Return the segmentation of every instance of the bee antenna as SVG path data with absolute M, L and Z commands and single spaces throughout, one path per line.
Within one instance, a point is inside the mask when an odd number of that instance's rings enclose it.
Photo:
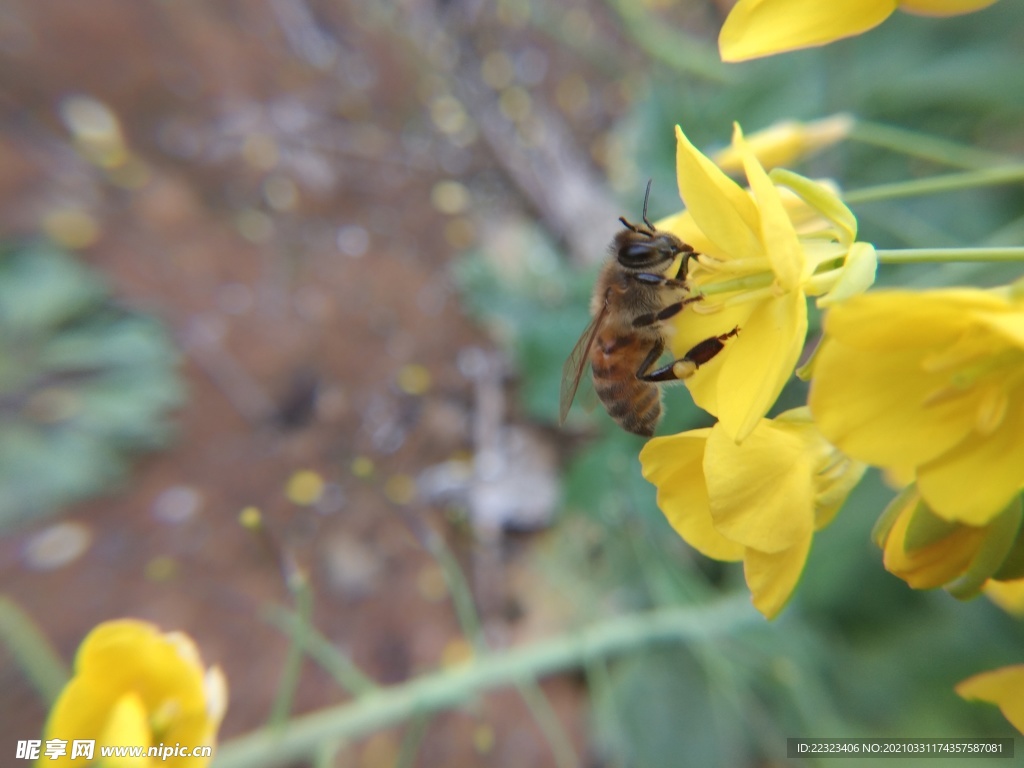
M 654 228 L 647 216 L 648 204 L 649 196 L 653 180 L 654 179 L 649 179 L 647 183 L 644 200 L 642 220 L 649 229 L 653 232 Z

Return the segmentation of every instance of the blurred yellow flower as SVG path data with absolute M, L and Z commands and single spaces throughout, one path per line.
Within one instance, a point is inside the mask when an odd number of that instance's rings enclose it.
M 781 166 L 791 165 L 823 149 L 838 143 L 849 135 L 856 123 L 850 114 L 838 114 L 825 118 L 808 122 L 789 120 L 779 122 L 745 137 L 745 141 L 762 166 L 768 169 Z M 718 166 L 728 173 L 735 173 L 743 170 L 743 160 L 736 146 L 731 145 L 710 157 Z
M 1005 611 L 1015 616 L 1024 618 L 1024 572 L 1020 578 L 1008 581 L 995 581 L 991 580 L 985 584 L 984 592 L 989 599 Z M 1024 544 L 1024 536 L 1019 536 L 1018 541 Z
M 38 765 L 85 765 L 91 762 L 70 758 L 70 744 L 76 740 L 96 740 L 93 764 L 101 765 L 100 748 L 104 746 L 136 746 L 146 748 L 160 745 L 213 746 L 226 706 L 226 684 L 219 667 L 204 670 L 193 640 L 181 633 L 161 634 L 156 626 L 137 620 L 108 621 L 94 628 L 83 641 L 76 655 L 74 676 L 61 693 L 52 709 L 45 730 L 45 740 L 56 739 L 68 741 L 68 754 L 53 761 L 44 755 Z M 210 758 L 172 756 L 165 759 L 155 757 L 120 759 L 119 765 L 178 768 L 201 768 L 210 763 Z
M 825 319 L 825 338 L 814 360 L 809 406 L 823 434 L 845 453 L 859 460 L 913 477 L 921 495 L 935 514 L 948 521 L 984 527 L 1007 507 L 1024 486 L 1024 326 L 1024 299 L 1010 290 L 948 289 L 925 292 L 885 291 L 855 297 L 834 306 Z
M 732 142 L 742 160 L 751 189 L 743 189 L 693 146 L 677 126 L 677 179 L 686 210 L 657 224 L 692 245 L 701 256 L 692 262 L 688 282 L 695 291 L 708 293 L 705 300 L 675 317 L 670 347 L 678 358 L 700 341 L 739 326 L 740 335 L 686 383 L 697 405 L 719 418 L 721 426 L 733 440 L 743 441 L 768 411 L 791 376 L 804 345 L 807 327 L 807 295 L 819 295 L 826 302 L 861 292 L 873 282 L 875 271 L 874 251 L 869 244 L 856 242 L 856 220 L 830 188 L 779 168 L 769 176 L 757 160 L 737 124 Z
M 736 62 L 799 49 L 818 46 L 863 33 L 879 25 L 897 9 L 922 15 L 944 16 L 968 13 L 992 5 L 997 0 L 830 0 L 739 0 L 726 19 L 719 36 L 719 49 L 723 61 Z
M 943 587 L 960 599 L 974 598 L 983 588 L 988 589 L 1024 576 L 1024 533 L 1021 529 L 1022 511 L 1020 499 L 1016 499 L 1000 514 L 984 526 L 973 526 L 950 522 L 934 514 L 912 485 L 899 495 L 883 514 L 874 531 L 875 542 L 883 549 L 885 568 L 917 590 Z
M 315 504 L 322 498 L 325 488 L 325 481 L 320 474 L 312 470 L 300 470 L 293 473 L 288 479 L 285 490 L 285 495 L 292 503 L 302 506 L 310 506 Z
M 975 675 L 959 683 L 955 688 L 958 695 L 967 700 L 978 700 L 997 705 L 1003 714 L 1018 731 L 1024 733 L 1024 665 L 1014 665 Z
M 755 607 L 769 619 L 781 611 L 799 581 L 815 532 L 829 523 L 861 476 L 865 468 L 843 457 L 819 435 L 804 407 L 787 412 L 772 420 L 761 419 L 747 439 L 739 446 L 720 426 L 651 439 L 639 454 L 644 476 L 658 488 L 658 505 L 674 529 L 693 547 L 713 559 L 742 562 Z

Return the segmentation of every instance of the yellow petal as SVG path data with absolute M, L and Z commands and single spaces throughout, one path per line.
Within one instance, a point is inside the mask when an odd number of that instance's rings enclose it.
M 212 689 L 193 642 L 181 633 L 161 634 L 158 628 L 143 621 L 119 620 L 100 624 L 85 638 L 76 656 L 74 677 L 61 693 L 51 712 L 46 728 L 47 738 L 78 739 L 95 739 L 99 733 L 108 731 L 112 733 L 137 729 L 137 708 L 142 707 L 145 723 L 154 740 L 170 744 L 213 745 L 226 697 L 222 689 L 216 702 L 207 701 L 207 692 Z M 193 758 L 171 758 L 165 762 L 170 767 L 203 768 L 210 760 Z
M 896 0 L 848 0 L 844 2 L 824 2 L 820 0 L 740 0 L 727 17 L 719 36 L 719 48 L 723 61 L 736 62 L 782 52 L 820 45 L 867 31 L 885 20 L 896 8 Z
M 706 556 L 719 560 L 736 561 L 742 559 L 744 549 L 741 545 L 726 538 L 715 529 L 710 513 L 707 488 L 704 480 L 702 464 L 706 440 L 712 429 L 701 429 L 670 436 L 654 438 L 646 443 L 640 454 L 643 476 L 657 487 L 657 501 L 659 507 L 677 533 L 688 543 Z
M 79 653 L 79 668 L 84 674 L 104 677 L 111 688 L 136 690 L 150 711 L 154 711 L 169 697 L 177 697 L 183 710 L 204 710 L 203 689 L 204 671 L 198 662 L 198 651 L 182 654 L 180 636 L 169 640 L 154 626 L 144 622 L 125 620 L 102 625 L 87 638 Z
M 716 247 L 705 252 L 720 259 L 753 257 L 763 255 L 759 237 L 759 218 L 757 210 L 749 195 L 693 146 L 680 127 L 677 125 L 677 179 L 681 198 L 696 224 Z
M 768 257 L 778 285 L 786 291 L 795 291 L 807 276 L 807 264 L 795 231 L 777 189 L 744 140 L 741 128 L 735 123 L 733 143 L 740 153 L 751 190 L 755 198 L 760 218 L 760 238 Z
M 917 469 L 918 488 L 935 513 L 949 520 L 972 525 L 984 525 L 1005 508 L 1024 486 L 1024 404 L 1024 393 L 1020 393 L 1009 405 L 999 427 L 989 434 L 972 433 L 955 447 Z
M 103 728 L 111 708 L 127 692 L 132 690 L 131 683 L 137 672 L 126 653 L 126 649 L 148 644 L 157 628 L 144 622 L 120 620 L 101 623 L 82 641 L 75 658 L 75 675 L 60 694 L 51 711 L 46 728 L 46 736 L 71 740 L 78 738 L 94 738 Z M 126 676 L 123 670 L 132 667 Z
M 1011 304 L 1006 307 L 1007 311 L 995 312 L 976 311 L 971 315 L 976 321 L 1003 337 L 1006 341 L 1020 349 L 1024 349 L 1024 308 Z
M 786 120 L 774 124 L 768 128 L 757 132 L 748 137 L 748 144 L 755 157 L 765 168 L 789 164 L 800 156 L 802 148 L 803 132 L 803 123 L 793 120 Z M 724 172 L 733 173 L 743 169 L 742 155 L 734 143 L 724 149 L 713 154 L 711 158 Z
M 44 732 L 44 739 L 55 738 L 65 740 L 70 744 L 75 740 L 96 739 L 104 725 L 107 714 L 115 699 L 115 694 L 102 685 L 101 681 L 74 678 L 65 687 L 54 704 L 49 715 Z M 51 762 L 58 766 L 75 764 L 66 756 Z
M 766 553 L 748 548 L 744 561 L 744 572 L 746 581 L 751 591 L 753 604 L 768 619 L 774 618 L 786 604 L 798 583 L 810 549 L 812 537 L 809 535 L 792 547 L 777 553 Z
M 907 503 L 893 525 L 885 542 L 883 561 L 886 570 L 902 579 L 911 587 L 917 589 L 931 589 L 941 586 L 964 574 L 984 536 L 984 530 L 961 526 L 948 536 L 930 545 L 912 550 L 906 549 L 907 533 L 920 497 L 912 493 L 907 499 Z
M 835 451 L 833 457 L 833 464 L 825 471 L 819 471 L 817 478 L 817 492 L 815 498 L 815 530 L 820 530 L 830 523 L 843 505 L 850 494 L 862 478 L 868 466 L 850 459 Z
M 914 466 L 887 466 L 883 473 L 883 479 L 887 486 L 894 489 L 902 489 L 914 482 Z
M 851 245 L 840 275 L 829 291 L 816 301 L 818 307 L 826 307 L 853 297 L 866 291 L 874 282 L 877 269 L 877 255 L 874 247 L 869 243 L 855 242 Z
M 204 680 L 204 692 L 206 700 L 206 736 L 202 741 L 207 742 L 212 742 L 223 718 L 226 713 L 228 704 L 228 690 L 226 677 L 222 670 L 219 666 L 213 666 L 207 670 Z
M 901 11 L 920 15 L 939 16 L 957 15 L 980 10 L 994 4 L 997 0 L 898 0 L 898 4 Z
M 817 353 L 808 401 L 820 430 L 828 440 L 847 455 L 874 465 L 903 467 L 920 465 L 941 455 L 963 440 L 972 428 L 976 417 L 976 410 L 967 398 L 949 399 L 941 402 L 927 403 L 929 395 L 946 384 L 946 377 L 921 370 L 921 354 L 904 349 L 859 349 L 827 337 Z M 892 334 L 898 347 L 901 333 Z
M 807 313 L 806 300 L 801 292 L 790 292 L 758 303 L 737 336 L 729 341 L 728 355 L 722 365 L 717 383 L 717 415 L 723 427 L 735 441 L 743 441 L 773 404 L 792 375 L 804 345 L 807 327 Z
M 712 253 L 717 250 L 717 246 L 704 234 L 696 224 L 689 210 L 685 210 L 655 222 L 656 229 L 668 231 L 680 238 L 683 242 L 689 244 L 698 253 Z
M 704 313 L 688 309 L 676 316 L 672 328 L 669 344 L 672 354 L 677 358 L 681 358 L 693 347 L 704 340 L 724 334 L 736 326 L 741 329 L 740 335 L 726 341 L 726 348 L 710 361 L 699 368 L 685 383 L 694 402 L 702 409 L 711 414 L 719 414 L 718 397 L 719 388 L 718 381 L 725 363 L 732 353 L 732 347 L 743 337 L 743 330 L 749 326 L 750 315 L 758 307 L 754 302 L 737 304 L 717 312 Z
M 904 350 L 952 344 L 974 321 L 974 316 L 988 312 L 1000 313 L 1006 311 L 1008 305 L 1005 299 L 994 293 L 975 289 L 949 289 L 924 292 L 885 290 L 872 291 L 870 295 L 854 297 L 833 309 L 826 318 L 825 329 L 827 334 L 851 346 L 866 349 Z M 893 324 L 898 318 L 898 326 Z
M 1018 731 L 1024 732 L 1024 665 L 1016 665 L 978 674 L 959 683 L 955 688 L 958 695 L 967 700 L 979 700 L 998 705 L 1003 714 Z
M 152 736 L 147 719 L 147 712 L 140 697 L 133 693 L 129 693 L 120 697 L 110 712 L 106 725 L 97 738 L 98 746 L 136 746 L 148 749 L 152 744 Z M 149 756 L 114 756 L 103 759 L 103 768 L 144 768 L 150 764 Z
M 848 136 L 854 125 L 854 119 L 849 114 L 838 114 L 820 120 L 805 122 L 790 120 L 781 121 L 745 137 L 748 145 L 762 166 L 769 168 L 792 164 L 822 149 L 840 141 Z M 711 156 L 715 163 L 726 172 L 733 173 L 743 168 L 743 160 L 737 148 L 733 145 Z
M 805 435 L 792 425 L 762 420 L 742 444 L 737 445 L 719 425 L 712 429 L 707 441 L 703 464 L 710 504 L 710 514 L 716 529 L 727 538 L 764 553 L 776 553 L 790 549 L 813 533 L 815 492 L 813 458 Z
M 984 589 L 986 596 L 1004 610 L 1009 613 L 1019 617 L 1024 617 L 1024 579 L 1009 581 L 1001 581 L 989 580 Z

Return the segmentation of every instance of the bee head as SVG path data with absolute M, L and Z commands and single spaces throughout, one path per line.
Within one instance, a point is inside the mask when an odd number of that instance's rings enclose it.
M 623 217 L 619 219 L 626 231 L 618 233 L 613 244 L 613 251 L 620 265 L 628 269 L 651 271 L 666 267 L 679 253 L 692 252 L 692 248 L 684 243 L 676 236 L 668 232 L 658 231 L 649 220 L 647 214 L 649 196 L 652 183 L 649 179 L 645 192 L 642 219 L 643 225 L 632 224 Z
M 623 221 L 627 229 L 617 234 L 613 247 L 618 262 L 625 268 L 652 271 L 664 267 L 675 259 L 678 254 L 692 249 L 671 233 L 635 226 Z

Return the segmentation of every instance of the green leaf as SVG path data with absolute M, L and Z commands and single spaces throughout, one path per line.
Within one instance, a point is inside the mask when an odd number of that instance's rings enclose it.
M 45 244 L 33 244 L 25 247 L 0 246 L 0 326 L 6 334 L 23 334 L 57 327 L 85 309 L 106 297 L 107 291 L 104 282 L 97 275 L 65 253 Z
M 0 530 L 46 515 L 71 502 L 107 490 L 126 476 L 131 453 L 161 446 L 171 434 L 166 414 L 184 398 L 176 368 L 178 356 L 162 326 L 153 318 L 113 306 L 100 277 L 70 256 L 47 245 L 21 247 L 0 247 Z

